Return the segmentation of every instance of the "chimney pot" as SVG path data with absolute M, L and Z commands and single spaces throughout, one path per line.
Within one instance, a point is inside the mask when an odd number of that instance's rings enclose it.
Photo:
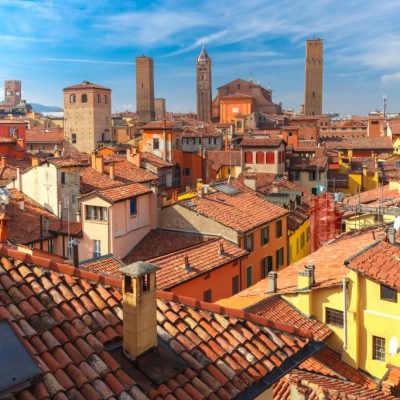
M 395 244 L 395 229 L 392 227 L 391 226 L 388 230 L 388 239 L 390 244 Z
M 184 260 L 184 266 L 185 270 L 191 269 L 190 268 L 189 258 L 188 255 L 185 255 Z
M 310 277 L 311 285 L 315 285 L 315 265 L 313 264 L 309 264 L 304 268 L 309 271 Z
M 24 209 L 24 200 L 23 199 L 19 201 L 19 209 L 23 211 Z
M 276 293 L 277 291 L 277 283 L 278 273 L 275 271 L 270 271 L 268 275 L 269 283 L 269 292 L 272 293 Z
M 5 156 L 1 156 L 0 161 L 0 167 L 4 168 L 6 165 L 6 158 Z
M 109 175 L 110 179 L 113 179 L 114 181 L 115 175 L 115 168 L 113 163 L 109 165 Z
M 222 255 L 220 256 L 224 255 L 224 246 L 222 240 L 219 244 L 219 255 Z

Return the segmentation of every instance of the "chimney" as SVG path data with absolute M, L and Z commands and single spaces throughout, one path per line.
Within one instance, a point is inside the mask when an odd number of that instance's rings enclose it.
M 247 173 L 245 174 L 244 175 L 244 182 L 243 182 L 246 186 L 255 191 L 256 191 L 256 175 L 251 173 Z
M 224 250 L 223 241 L 221 240 L 219 244 L 219 254 L 220 256 L 224 256 L 225 254 Z
M 109 177 L 114 180 L 115 176 L 115 168 L 113 163 L 109 165 Z
M 55 150 L 54 153 L 54 155 L 52 155 L 56 158 L 59 158 L 60 156 L 60 151 L 59 150 Z
M 98 172 L 103 173 L 104 169 L 103 168 L 103 157 L 101 154 L 97 154 L 97 152 L 96 151 L 92 151 L 91 158 L 91 167 L 97 171 Z
M 305 386 L 303 386 L 299 380 L 300 379 L 295 377 L 291 377 L 289 378 L 290 386 L 290 399 L 293 400 L 308 400 L 311 392 L 309 388 Z
M 304 269 L 298 272 L 298 289 L 301 290 L 307 290 L 311 288 L 312 284 L 312 279 L 313 279 L 311 270 L 307 268 L 307 265 Z
M 184 269 L 187 270 L 191 269 L 190 262 L 189 264 L 189 259 L 188 255 L 185 255 L 184 258 Z
M 24 211 L 24 199 L 20 199 L 19 202 L 19 209 L 22 211 Z
M 271 271 L 268 273 L 269 287 L 269 293 L 276 293 L 277 291 L 277 283 L 278 273 L 275 271 Z
M 142 354 L 149 350 L 157 347 L 157 323 L 156 280 L 156 272 L 160 267 L 146 262 L 140 261 L 119 269 L 118 271 L 123 275 L 123 349 L 125 356 L 131 360 L 134 360 Z
M 73 266 L 77 268 L 79 267 L 79 244 L 80 242 L 76 239 L 75 239 L 71 241 L 72 248 L 72 252 Z
M 0 214 L 0 242 L 7 242 L 8 236 L 8 224 L 9 218 L 6 214 L 5 211 L 1 211 Z
M 394 245 L 395 243 L 395 229 L 392 227 L 391 226 L 388 230 L 388 232 L 387 236 L 390 244 Z
M 6 167 L 6 158 L 5 156 L 1 156 L 0 159 L 0 167 L 2 168 Z
M 134 148 L 132 153 L 131 160 L 134 165 L 140 168 L 141 168 L 141 162 L 142 156 L 141 158 L 141 153 L 138 148 Z
M 15 188 L 20 192 L 22 192 L 22 187 L 21 172 L 20 167 L 17 167 L 16 170 L 16 181 Z
M 315 265 L 311 264 L 309 264 L 304 268 L 309 271 L 310 277 L 311 285 L 315 285 Z
M 31 166 L 34 167 L 39 165 L 39 158 L 36 156 L 32 156 L 31 162 Z

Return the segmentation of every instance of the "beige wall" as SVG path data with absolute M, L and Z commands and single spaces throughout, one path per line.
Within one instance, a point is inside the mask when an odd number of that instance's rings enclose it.
M 254 172 L 265 173 L 271 173 L 281 175 L 285 172 L 285 162 L 278 163 L 278 155 L 279 151 L 285 151 L 285 147 L 286 146 L 282 145 L 275 149 L 270 149 L 257 147 L 253 148 L 243 148 L 242 155 L 243 169 L 247 169 Z M 259 151 L 263 152 L 265 158 L 265 153 L 272 151 L 274 154 L 274 164 L 265 164 L 267 163 L 259 164 L 256 163 L 256 153 Z M 245 164 L 244 153 L 248 151 L 253 152 L 253 164 Z
M 262 393 L 256 397 L 255 396 L 255 400 L 273 400 L 273 392 L 272 387 L 271 387 L 267 389 Z
M 72 133 L 76 133 L 77 137 L 77 143 L 73 145 L 77 151 L 89 153 L 97 147 L 97 143 L 103 140 L 102 133 L 104 136 L 104 140 L 112 140 L 111 119 L 111 90 L 105 89 L 87 89 L 70 89 L 64 90 L 64 134 L 67 141 L 71 143 Z M 88 97 L 87 103 L 81 103 L 81 97 L 85 93 Z M 70 103 L 70 96 L 74 94 L 76 97 L 76 103 Z M 101 103 L 97 102 L 97 95 L 100 95 Z M 107 103 L 105 103 L 105 96 L 107 96 Z
M 239 243 L 237 232 L 209 218 L 203 216 L 185 208 L 179 204 L 175 204 L 167 207 L 161 210 L 160 217 L 160 227 L 171 229 L 178 229 L 183 231 L 221 236 L 220 235 L 238 245 Z

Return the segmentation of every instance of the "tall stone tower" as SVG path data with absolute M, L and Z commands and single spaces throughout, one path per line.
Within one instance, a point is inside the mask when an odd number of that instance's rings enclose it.
M 203 46 L 200 54 L 197 59 L 197 103 L 197 119 L 203 121 L 210 122 L 212 117 L 212 91 L 211 68 L 211 59 Z
M 138 122 L 146 123 L 155 119 L 154 85 L 154 80 L 153 59 L 150 57 L 144 56 L 136 57 L 136 105 Z
M 322 39 L 312 39 L 306 41 L 306 53 L 305 76 L 305 89 L 304 112 L 306 116 L 318 115 L 322 114 L 323 77 L 323 43 Z
M 70 148 L 80 152 L 90 153 L 98 147 L 98 143 L 111 141 L 112 137 L 111 122 L 111 97 L 112 91 L 107 88 L 88 81 L 84 81 L 80 84 L 64 88 L 64 136 Z
M 5 83 L 5 92 L 4 101 L 6 105 L 14 107 L 20 103 L 21 101 L 21 89 L 22 85 L 20 80 L 6 80 Z

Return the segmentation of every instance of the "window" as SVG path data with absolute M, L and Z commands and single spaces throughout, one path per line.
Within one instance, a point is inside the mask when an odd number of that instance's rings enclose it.
M 135 197 L 130 199 L 130 216 L 135 216 L 137 212 L 136 203 L 136 199 Z
M 101 103 L 101 96 L 102 95 L 98 94 L 97 93 L 96 98 L 97 103 Z
M 254 249 L 254 234 L 252 233 L 245 236 L 244 241 L 245 241 L 244 246 L 247 251 L 252 252 Z
M 54 250 L 53 241 L 54 240 L 50 239 L 48 241 L 48 251 L 49 253 L 53 253 Z
M 266 163 L 269 164 L 274 164 L 274 159 L 275 157 L 274 152 L 267 152 L 266 155 Z
M 248 266 L 246 270 L 246 279 L 247 287 L 250 287 L 252 284 L 252 266 Z
M 85 219 L 87 220 L 91 220 L 105 222 L 107 221 L 107 207 L 92 206 L 86 205 L 85 208 Z
M 380 337 L 374 336 L 373 337 L 373 357 L 372 357 L 374 360 L 385 361 L 385 339 Z
M 101 256 L 101 241 L 99 240 L 94 240 L 93 243 L 93 258 L 97 258 Z
M 310 241 L 311 237 L 311 228 L 309 227 L 307 227 L 307 241 Z
M 105 104 L 109 103 L 108 102 L 108 96 L 106 95 L 105 94 L 104 99 Z
M 269 272 L 273 270 L 273 257 L 271 256 L 267 256 L 261 259 L 261 278 L 263 279 L 267 277 Z
M 282 237 L 282 220 L 278 220 L 277 222 L 276 220 L 276 238 L 278 238 Z
M 88 98 L 87 94 L 82 94 L 81 98 L 81 102 L 83 103 L 87 103 L 88 99 Z
M 206 302 L 212 302 L 212 294 L 211 289 L 207 289 L 209 290 L 204 291 L 203 296 L 203 300 Z
M 77 142 L 77 137 L 76 133 L 72 133 L 71 136 L 71 140 L 72 144 L 76 144 Z
M 253 156 L 252 152 L 248 151 L 247 150 L 244 154 L 245 159 L 245 163 L 248 164 L 254 163 L 253 162 Z
M 208 141 L 209 139 L 209 144 L 212 145 L 216 145 L 216 138 L 209 138 Z
M 383 300 L 391 301 L 393 302 L 397 302 L 397 292 L 391 288 L 385 285 L 381 284 L 380 287 L 380 298 Z
M 309 171 L 309 181 L 315 181 L 317 179 L 317 175 L 316 171 Z
M 304 248 L 305 244 L 305 234 L 306 233 L 302 232 L 300 238 L 300 242 L 301 248 Z
M 239 276 L 237 275 L 233 277 L 232 278 L 232 295 L 237 294 L 239 291 Z
M 264 152 L 259 151 L 257 152 L 256 153 L 256 163 L 259 164 L 264 164 Z
M 326 323 L 332 325 L 342 328 L 343 326 L 343 312 L 341 311 L 326 307 Z
M 284 248 L 282 247 L 276 251 L 276 267 L 277 269 L 283 266 L 284 264 Z
M 153 150 L 158 150 L 160 147 L 159 140 L 158 138 L 154 138 L 153 141 Z
M 192 175 L 191 174 L 191 172 L 190 168 L 184 168 L 183 173 L 183 175 L 188 176 Z
M 75 94 L 71 94 L 69 97 L 69 102 L 71 103 L 75 103 L 76 101 L 76 96 Z
M 300 171 L 292 171 L 291 173 L 292 179 L 292 181 L 299 181 L 300 179 Z
M 262 246 L 266 245 L 269 241 L 269 226 L 266 226 L 261 228 L 261 244 Z
M 237 129 L 241 129 L 242 127 L 242 123 L 239 119 L 237 122 L 236 120 L 236 127 Z
M 66 174 L 65 172 L 61 172 L 61 184 L 66 184 Z

